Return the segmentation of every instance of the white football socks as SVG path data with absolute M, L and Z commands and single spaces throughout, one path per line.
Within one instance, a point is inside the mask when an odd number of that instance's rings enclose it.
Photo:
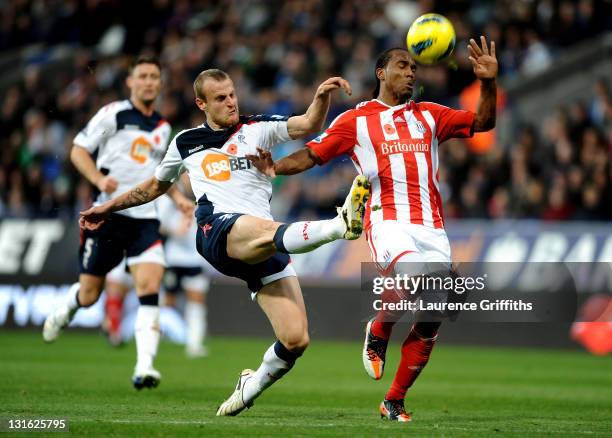
M 298 222 L 289 224 L 284 233 L 282 240 L 283 245 L 286 252 L 292 254 L 309 252 L 325 244 L 342 238 L 345 231 L 345 226 L 341 218 L 338 216 L 332 219 L 316 221 Z
M 290 354 L 295 356 L 292 363 L 286 361 L 280 358 L 275 351 L 275 347 L 278 348 L 277 343 L 271 345 L 264 354 L 263 361 L 252 377 L 245 382 L 243 392 L 243 399 L 247 404 L 256 398 L 266 389 L 288 372 L 293 366 L 298 355 Z
M 137 359 L 136 370 L 147 370 L 153 366 L 153 361 L 156 355 L 160 339 L 159 316 L 160 312 L 158 306 L 154 305 L 141 305 L 138 308 L 135 325 L 135 336 L 137 351 Z
M 73 314 L 80 306 L 77 300 L 77 296 L 80 288 L 80 284 L 81 283 L 77 282 L 71 285 L 66 296 L 66 304 L 68 308 L 71 312 L 69 312 Z
M 205 339 L 207 330 L 207 309 L 205 304 L 188 300 L 185 305 L 185 317 L 187 328 L 187 335 L 186 344 L 187 348 L 196 349 L 201 348 Z

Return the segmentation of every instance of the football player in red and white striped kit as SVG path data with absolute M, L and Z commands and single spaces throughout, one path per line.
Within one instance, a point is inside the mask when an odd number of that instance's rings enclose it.
M 257 157 L 250 157 L 255 165 L 269 175 L 293 175 L 342 155 L 349 155 L 358 171 L 371 181 L 371 196 L 367 205 L 364 229 L 374 262 L 384 275 L 428 274 L 427 265 L 443 266 L 451 271 L 450 245 L 444 229 L 443 211 L 439 185 L 438 147 L 449 138 L 463 138 L 494 128 L 496 113 L 496 79 L 498 68 L 494 42 L 489 45 L 482 35 L 480 47 L 472 38 L 468 45 L 469 56 L 475 75 L 481 82 L 481 93 L 477 112 L 457 110 L 429 102 L 414 102 L 411 98 L 416 77 L 416 64 L 405 48 L 388 49 L 378 57 L 375 71 L 377 86 L 372 100 L 364 102 L 338 116 L 324 133 L 293 154 L 273 163 L 269 153 L 262 150 Z M 412 385 L 427 362 L 436 339 L 440 323 L 417 313 L 414 324 L 401 349 L 401 360 L 393 382 L 380 407 L 381 416 L 395 421 L 410 421 L 411 417 L 404 409 L 406 390 Z M 369 375 L 377 380 L 382 377 L 387 345 L 393 325 L 400 316 L 381 310 L 367 325 L 363 354 L 364 365 Z M 383 300 L 398 299 L 395 291 L 386 291 Z

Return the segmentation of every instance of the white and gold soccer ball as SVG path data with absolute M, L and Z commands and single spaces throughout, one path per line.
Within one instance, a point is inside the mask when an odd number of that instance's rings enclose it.
M 456 39 L 455 31 L 451 22 L 445 17 L 438 14 L 431 13 L 420 16 L 413 22 L 408 31 L 406 40 L 408 50 L 415 61 L 422 64 L 431 65 L 442 61 L 449 57 L 454 48 Z

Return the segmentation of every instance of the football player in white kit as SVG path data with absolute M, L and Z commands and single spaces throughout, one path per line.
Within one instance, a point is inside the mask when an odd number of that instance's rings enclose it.
M 98 229 L 113 212 L 149 202 L 167 191 L 183 170 L 187 170 L 198 205 L 196 213 L 198 228 L 196 239 L 197 249 L 211 265 L 224 274 L 243 279 L 255 295 L 255 299 L 270 321 L 278 340 L 267 349 L 258 370 L 242 370 L 235 391 L 218 409 L 217 416 L 236 415 L 246 408 L 267 388 L 289 371 L 309 343 L 307 316 L 301 290 L 288 254 L 306 252 L 337 239 L 356 239 L 361 235 L 364 204 L 369 196 L 368 183 L 364 176 L 357 177 L 343 206 L 338 209 L 338 216 L 333 219 L 285 224 L 274 221 L 270 213 L 271 179 L 252 166 L 247 156 L 256 154 L 258 147 L 269 150 L 274 145 L 320 131 L 328 113 L 331 91 L 341 88 L 350 93 L 348 81 L 338 77 L 328 79 L 319 86 L 312 102 L 305 114 L 293 117 L 273 116 L 240 116 L 233 80 L 222 70 L 212 69 L 200 72 L 194 84 L 196 106 L 206 114 L 206 122 L 198 127 L 181 132 L 172 141 L 166 155 L 156 171 L 155 176 L 119 197 L 81 213 L 81 228 Z
M 132 380 L 136 389 L 156 387 L 162 376 L 152 365 L 159 343 L 159 318 L 158 295 L 165 264 L 155 205 L 137 206 L 110 216 L 104 226 L 94 231 L 85 229 L 82 233 L 79 252 L 80 264 L 79 282 L 71 287 L 67 300 L 54 309 L 44 322 L 43 337 L 45 341 L 52 342 L 57 339 L 62 329 L 67 326 L 80 307 L 89 307 L 97 301 L 104 287 L 105 275 L 126 256 L 128 266 L 134 278 L 136 291 L 140 302 L 135 329 L 137 360 Z M 154 106 L 161 89 L 161 70 L 159 62 L 155 58 L 139 57 L 131 65 L 126 83 L 131 92 L 130 99 L 111 103 L 101 108 L 74 140 L 74 146 L 71 151 L 71 160 L 80 173 L 101 191 L 95 204 L 101 204 L 127 191 L 136 183 L 150 177 L 166 152 L 171 130 L 170 125 L 155 111 Z M 176 190 L 171 194 L 187 215 L 191 214 L 194 204 Z M 98 156 L 95 162 L 92 156 L 96 151 Z
M 186 326 L 185 354 L 191 358 L 204 357 L 209 353 L 204 344 L 207 333 L 207 311 L 206 300 L 210 282 L 203 269 L 204 262 L 197 252 L 193 237 L 197 231 L 197 225 L 193 218 L 183 214 L 169 197 L 161 196 L 155 201 L 160 221 L 160 231 L 165 238 L 163 246 L 167 265 L 163 280 L 163 306 L 176 307 L 176 295 L 183 291 L 185 295 L 184 315 Z M 105 316 L 105 330 L 111 345 L 118 346 L 122 344 L 121 322 L 123 318 L 123 302 L 126 296 L 134 287 L 133 280 L 126 269 L 125 259 L 106 275 L 105 288 L 106 295 Z

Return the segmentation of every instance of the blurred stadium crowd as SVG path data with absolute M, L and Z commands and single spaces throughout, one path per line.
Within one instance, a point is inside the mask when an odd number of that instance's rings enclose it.
M 177 131 L 203 122 L 193 102 L 192 80 L 200 70 L 212 67 L 226 69 L 235 81 L 243 113 L 300 113 L 305 110 L 319 81 L 339 73 L 353 84 L 353 97 L 335 95 L 330 119 L 359 102 L 371 98 L 376 54 L 390 46 L 403 46 L 405 33 L 414 17 L 431 10 L 447 15 L 456 26 L 458 43 L 451 65 L 419 69 L 419 98 L 458 107 L 460 93 L 474 81 L 465 50 L 467 39 L 483 33 L 496 41 L 501 77 L 527 77 L 549 67 L 570 45 L 597 35 L 610 28 L 607 1 L 582 0 L 462 1 L 370 1 L 336 0 L 252 1 L 230 0 L 130 0 L 130 13 L 120 0 L 11 0 L 0 3 L 0 59 L 17 51 L 30 54 L 18 81 L 0 80 L 0 217 L 73 217 L 91 199 L 91 186 L 80 178 L 67 159 L 73 137 L 102 104 L 125 97 L 124 76 L 131 56 L 140 53 L 159 54 L 164 66 L 164 87 L 159 109 Z M 486 218 L 527 218 L 599 220 L 612 218 L 612 174 L 609 162 L 612 133 L 612 96 L 602 80 L 580 101 L 539 116 L 537 125 L 520 125 L 511 137 L 514 142 L 494 145 L 484 152 L 474 153 L 467 142 L 451 140 L 441 147 L 443 190 L 447 217 Z M 291 178 L 277 178 L 273 208 L 279 220 L 329 215 L 355 173 L 347 158 Z M 68 64 L 61 68 L 53 68 L 54 56 L 69 51 Z M 290 142 L 275 152 L 282 156 L 302 146 L 303 142 Z

